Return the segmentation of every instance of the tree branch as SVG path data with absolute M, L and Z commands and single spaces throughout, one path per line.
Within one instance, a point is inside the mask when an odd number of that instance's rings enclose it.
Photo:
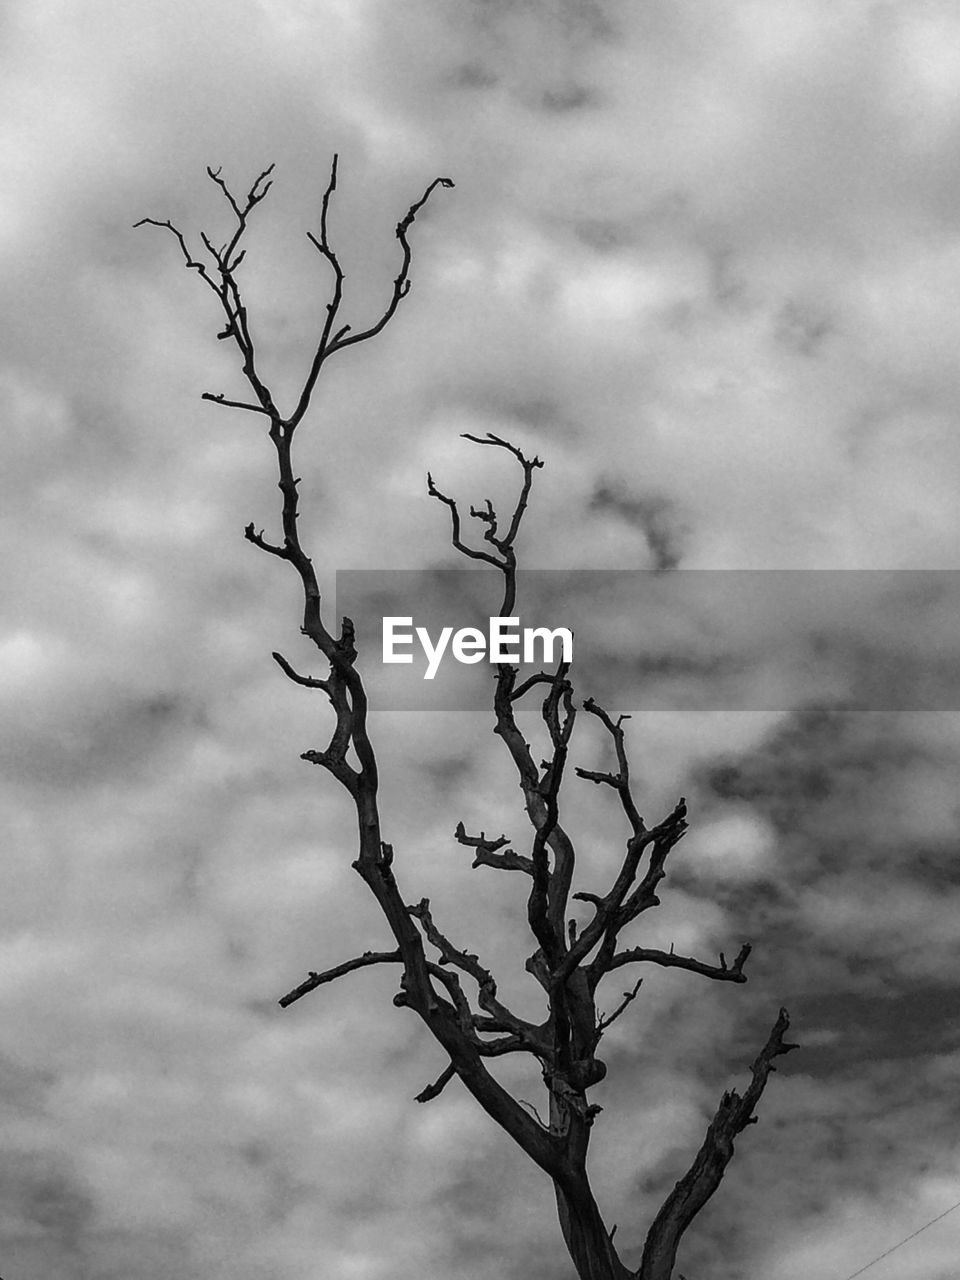
M 598 1043 L 603 1034 L 636 998 L 642 985 L 643 979 L 639 978 L 630 992 L 624 992 L 622 1001 L 611 1014 L 600 1018 L 597 1024 L 596 1039 Z
M 234 212 L 240 226 L 230 247 L 231 252 L 242 233 L 242 227 L 253 208 L 266 196 L 273 184 L 270 176 L 275 166 L 271 164 L 257 176 L 247 195 L 245 206 L 241 209 L 225 182 L 221 177 L 222 165 L 215 172 L 209 165 L 206 170 L 208 177 L 221 189 Z
M 613 739 L 618 766 L 617 774 L 596 772 L 577 768 L 576 773 L 581 777 L 594 782 L 609 785 L 617 791 L 625 814 L 635 836 L 641 836 L 645 830 L 643 820 L 637 810 L 630 787 L 629 768 L 622 725 L 629 716 L 622 715 L 615 721 L 590 697 L 583 702 L 583 708 L 602 722 Z
M 334 294 L 327 308 L 327 316 L 296 406 L 289 419 L 291 431 L 295 429 L 307 411 L 317 379 L 325 360 L 335 352 L 373 338 L 383 330 L 395 313 L 401 300 L 410 292 L 409 272 L 413 254 L 406 236 L 417 215 L 437 187 L 453 188 L 455 184 L 450 178 L 436 178 L 429 184 L 420 200 L 414 202 L 396 228 L 396 236 L 402 248 L 402 263 L 386 308 L 377 322 L 365 330 L 351 334 L 351 325 L 344 325 L 333 334 L 333 327 L 343 296 L 344 274 L 336 254 L 329 242 L 327 221 L 330 200 L 336 187 L 338 158 L 335 154 L 328 184 L 322 201 L 320 233 L 319 238 L 308 232 L 308 237 L 334 271 Z
M 393 847 L 383 838 L 378 803 L 378 766 L 367 723 L 367 694 L 359 671 L 353 624 L 344 617 L 338 636 L 323 623 L 318 578 L 299 536 L 299 484 L 291 454 L 293 434 L 309 408 L 322 367 L 331 354 L 380 334 L 410 290 L 410 227 L 436 188 L 454 186 L 448 178 L 435 178 L 395 227 L 402 260 L 383 311 L 372 325 L 355 333 L 340 317 L 346 277 L 329 235 L 329 217 L 339 175 L 336 155 L 321 202 L 319 230 L 307 236 L 333 275 L 332 291 L 293 412 L 285 419 L 260 376 L 247 307 L 235 276 L 246 254 L 241 244 L 251 213 L 270 191 L 272 166 L 259 175 L 245 197 L 237 198 L 216 169 L 206 171 L 228 204 L 235 225 L 223 245 L 201 232 L 202 254 L 195 258 L 183 234 L 169 221 L 141 219 L 174 235 L 185 263 L 215 292 L 226 323 L 216 337 L 236 343 L 252 401 L 205 392 L 211 402 L 268 417 L 280 475 L 282 539 L 274 544 L 250 523 L 244 537 L 262 550 L 293 565 L 303 590 L 302 631 L 330 663 L 324 679 L 298 673 L 280 653 L 272 655 L 288 679 L 300 686 L 326 692 L 336 720 L 327 749 L 303 752 L 303 759 L 327 769 L 350 794 L 356 811 L 359 848 L 353 866 L 373 893 L 396 942 L 396 950 L 366 953 L 309 978 L 279 1001 L 284 1007 L 345 973 L 375 964 L 398 963 L 402 970 L 394 1004 L 415 1011 L 450 1059 L 444 1071 L 416 1097 L 429 1102 L 457 1075 L 484 1110 L 555 1183 L 564 1237 L 579 1274 L 592 1280 L 628 1280 L 589 1188 L 585 1155 L 598 1106 L 587 1102 L 587 1092 L 607 1071 L 594 1054 L 602 1035 L 638 996 L 640 979 L 610 1014 L 597 1017 L 596 988 L 604 974 L 637 961 L 683 968 L 720 980 L 741 982 L 750 946 L 744 945 L 730 966 L 721 953 L 719 966 L 649 948 L 617 948 L 620 930 L 659 900 L 656 893 L 668 853 L 686 830 L 684 801 L 652 831 L 645 827 L 632 796 L 622 717 L 615 720 L 588 698 L 583 707 L 602 723 L 613 742 L 616 770 L 576 770 L 582 778 L 615 789 L 631 830 L 614 883 L 606 894 L 575 894 L 594 906 L 594 917 L 578 938 L 575 923 L 566 919 L 575 861 L 574 846 L 560 823 L 560 794 L 576 713 L 566 664 L 517 682 L 517 668 L 500 664 L 494 690 L 495 730 L 514 761 L 533 835 L 529 857 L 508 848 L 508 837 L 470 836 L 461 821 L 455 832 L 458 843 L 474 851 L 473 865 L 520 871 L 531 878 L 526 915 L 539 948 L 526 964 L 547 995 L 548 1016 L 540 1027 L 520 1019 L 499 1001 L 494 977 L 475 955 L 453 945 L 433 922 L 428 898 L 408 907 L 395 876 Z M 756 1062 L 745 1094 L 725 1093 L 695 1163 L 660 1212 L 646 1243 L 655 1270 L 642 1270 L 643 1280 L 668 1280 L 678 1241 L 687 1224 L 718 1184 L 733 1149 L 733 1137 L 749 1124 L 775 1057 L 793 1047 L 782 1042 L 788 1019 L 783 1012 Z M 469 508 L 478 547 L 464 541 L 459 506 L 427 477 L 428 493 L 450 510 L 453 547 L 462 555 L 496 568 L 504 581 L 500 615 L 513 616 L 517 594 L 517 542 L 540 461 L 492 432 L 483 437 L 465 433 L 465 440 L 510 452 L 524 474 L 513 510 L 502 523 L 490 498 Z M 538 1059 L 550 1096 L 549 1124 L 537 1123 L 490 1073 L 484 1060 L 524 1051 Z M 548 740 L 547 756 L 538 766 L 514 710 L 527 691 L 546 685 L 541 711 Z M 462 973 L 477 983 L 476 1013 L 461 984 Z M 425 942 L 439 951 L 439 961 L 426 958 Z M 669 1269 L 656 1271 L 660 1258 L 669 1258 Z M 650 857 L 638 884 L 641 858 Z
M 297 987 L 282 997 L 278 1002 L 281 1007 L 287 1007 L 318 987 L 356 970 L 378 964 L 402 962 L 400 949 L 389 952 L 380 952 L 366 951 L 360 956 L 322 972 L 311 972 L 306 980 Z
M 423 1089 L 420 1093 L 415 1096 L 415 1101 L 422 1104 L 431 1101 L 440 1095 L 445 1087 L 456 1075 L 456 1068 L 451 1062 L 434 1082 Z
M 228 399 L 222 394 L 217 394 L 206 392 L 201 394 L 201 399 L 232 408 L 236 408 L 265 415 L 270 417 L 269 411 L 261 406 L 239 401 Z
M 797 1045 L 785 1042 L 783 1038 L 790 1025 L 787 1010 L 781 1009 L 767 1041 L 752 1065 L 750 1083 L 743 1095 L 731 1090 L 725 1093 L 709 1126 L 703 1143 L 690 1168 L 675 1186 L 654 1220 L 645 1242 L 639 1274 L 646 1280 L 668 1280 L 672 1274 L 679 1242 L 685 1230 L 716 1190 L 734 1153 L 734 1140 L 748 1125 L 757 1122 L 753 1112 L 761 1097 L 776 1058 L 793 1050 Z
M 752 949 L 750 944 L 744 942 L 732 965 L 728 966 L 722 952 L 718 966 L 708 964 L 692 958 L 660 950 L 636 947 L 617 953 L 607 962 L 604 973 L 631 963 L 652 963 L 662 967 L 678 967 L 716 980 L 745 983 L 747 978 L 743 971 L 743 966 Z
M 536 832 L 531 853 L 533 880 L 528 900 L 528 922 L 552 970 L 559 964 L 566 949 L 564 926 L 567 893 L 573 860 L 572 856 L 566 861 L 556 855 L 552 873 L 547 859 L 547 845 L 559 822 L 559 792 L 576 715 L 572 700 L 572 688 L 566 677 L 568 666 L 561 662 L 550 690 L 543 704 L 542 712 L 554 750 L 551 761 L 545 762 L 537 790 L 542 806 L 542 818 L 535 821 Z M 560 722 L 559 707 L 562 700 L 565 714 Z
M 643 828 L 628 839 L 625 855 L 616 879 L 609 892 L 603 896 L 581 892 L 574 895 L 576 899 L 591 902 L 595 907 L 595 915 L 570 948 L 563 965 L 563 973 L 571 973 L 600 942 L 600 951 L 590 966 L 590 982 L 594 988 L 608 966 L 613 955 L 619 931 L 646 907 L 659 904 L 653 889 L 663 876 L 662 865 L 668 851 L 685 830 L 685 802 L 682 797 L 672 814 L 654 829 Z M 638 871 L 640 860 L 646 848 L 651 845 L 653 849 L 650 866 L 640 886 L 627 897 Z
M 168 230 L 178 242 L 186 267 L 196 271 L 208 286 L 220 299 L 221 295 L 220 287 L 209 273 L 203 260 L 195 259 L 191 253 L 182 232 L 169 220 L 160 220 L 147 217 L 139 220 L 132 225 L 136 229 L 146 225 Z
M 440 954 L 439 965 L 452 965 L 473 978 L 478 987 L 478 1003 L 494 1021 L 493 1025 L 470 1012 L 469 1029 L 506 1030 L 530 1049 L 540 1050 L 544 1047 L 536 1027 L 515 1015 L 497 999 L 497 983 L 491 972 L 480 963 L 477 956 L 455 947 L 437 927 L 431 913 L 429 900 L 424 898 L 418 904 L 407 906 L 408 913 L 418 920 L 426 937 Z M 482 1051 L 489 1049 L 489 1045 L 477 1041 Z
M 478 437 L 468 433 L 461 433 L 461 437 L 474 443 L 504 448 L 520 462 L 524 475 L 521 491 L 514 509 L 507 533 L 503 537 L 498 536 L 498 518 L 491 501 L 487 498 L 483 509 L 471 506 L 469 514 L 486 526 L 483 538 L 499 552 L 499 556 L 471 547 L 462 541 L 461 519 L 457 503 L 437 488 L 431 474 L 427 474 L 428 493 L 446 505 L 451 512 L 452 530 L 452 543 L 455 549 L 469 558 L 486 562 L 501 571 L 504 581 L 504 594 L 499 616 L 512 616 L 516 601 L 516 557 L 515 542 L 528 501 L 534 471 L 545 465 L 537 456 L 529 460 L 518 447 L 491 433 L 484 437 Z
M 533 881 L 528 901 L 528 919 L 537 941 L 551 964 L 557 962 L 565 947 L 564 918 L 574 863 L 573 847 L 559 823 L 558 794 L 575 716 L 566 667 L 562 664 L 552 677 L 543 672 L 525 682 L 519 691 L 515 691 L 516 669 L 506 664 L 499 665 L 494 702 L 497 733 L 506 744 L 518 770 L 534 838 L 528 869 Z M 527 458 L 520 448 L 491 433 L 483 437 L 463 433 L 472 443 L 505 449 L 521 464 L 524 479 L 506 533 L 500 536 L 497 514 L 489 498 L 482 508 L 471 507 L 471 514 L 484 525 L 483 538 L 497 553 L 469 546 L 463 539 L 458 504 L 437 487 L 430 472 L 427 477 L 428 493 L 448 507 L 451 517 L 453 547 L 467 557 L 493 565 L 503 574 L 504 588 L 500 616 L 511 616 L 516 603 L 516 541 L 531 489 L 534 471 L 544 466 L 539 457 Z M 530 747 L 517 725 L 511 704 L 529 688 L 542 681 L 550 686 L 542 708 L 553 748 L 553 758 L 544 764 L 543 777 L 534 763 Z M 478 860 L 505 867 L 507 856 L 479 845 Z M 528 870 L 527 863 L 510 860 L 511 869 Z M 549 866 L 548 849 L 554 854 L 553 867 Z M 561 724 L 561 702 L 565 713 Z
M 427 472 L 427 484 L 428 494 L 446 505 L 451 512 L 452 532 L 452 544 L 457 551 L 470 558 L 486 562 L 496 568 L 503 569 L 503 562 L 488 552 L 473 549 L 462 541 L 461 532 L 461 520 L 458 507 L 455 500 L 449 497 L 437 488 L 430 472 Z
M 278 558 L 285 559 L 290 559 L 290 550 L 288 546 L 281 546 L 269 542 L 264 538 L 263 531 L 256 531 L 252 521 L 244 528 L 244 535 L 246 539 L 264 551 Z
M 438 177 L 429 184 L 421 198 L 413 203 L 405 216 L 397 225 L 395 235 L 401 246 L 403 255 L 401 268 L 394 282 L 393 293 L 380 319 L 372 327 L 333 343 L 334 349 L 341 349 L 367 340 L 380 333 L 392 317 L 402 299 L 409 293 L 411 285 L 409 274 L 412 252 L 406 237 L 418 214 L 437 187 L 452 189 L 456 185 L 451 178 Z
M 460 844 L 475 849 L 475 857 L 471 867 L 475 868 L 484 865 L 507 870 L 518 870 L 533 876 L 533 860 L 510 849 L 499 852 L 508 842 L 508 838 L 503 836 L 491 841 L 487 839 L 482 831 L 478 837 L 468 835 L 461 821 L 455 830 L 455 837 Z
M 151 225 L 169 230 L 177 240 L 187 267 L 195 270 L 216 295 L 226 320 L 225 329 L 217 336 L 224 339 L 232 336 L 241 354 L 243 373 L 254 392 L 262 411 L 275 420 L 278 416 L 271 394 L 257 372 L 254 343 L 248 325 L 246 308 L 234 274 L 244 257 L 244 251 L 237 252 L 253 209 L 265 198 L 273 183 L 269 178 L 274 166 L 270 165 L 258 175 L 241 206 L 221 177 L 221 170 L 208 167 L 207 174 L 223 193 L 234 215 L 236 227 L 230 240 L 220 249 L 216 248 L 208 235 L 201 231 L 201 240 L 216 269 L 217 280 L 203 261 L 192 256 L 183 233 L 168 220 L 142 219 L 134 226 Z M 255 407 L 235 400 L 231 406 L 255 411 Z M 202 397 L 220 403 L 225 401 L 208 393 Z
M 462 433 L 462 437 L 474 443 L 502 448 L 510 452 L 520 463 L 524 472 L 524 480 L 522 489 L 513 513 L 507 534 L 500 540 L 494 536 L 489 539 L 502 550 L 512 546 L 518 533 L 520 525 L 528 503 L 534 470 L 542 468 L 545 463 L 536 456 L 528 460 L 518 447 L 493 433 L 489 433 L 484 437 L 478 437 L 468 433 Z M 496 518 L 488 501 L 489 516 L 493 516 L 492 525 L 492 534 L 496 535 Z
M 510 695 L 510 702 L 519 701 L 531 688 L 541 684 L 552 685 L 556 677 L 554 673 L 541 671 L 533 674 L 513 689 Z
M 623 904 L 623 923 L 627 923 L 648 908 L 660 904 L 655 890 L 665 876 L 664 864 L 669 853 L 682 838 L 688 829 L 685 797 L 680 797 L 673 811 L 655 828 L 644 835 L 644 842 L 652 835 L 652 850 L 647 871 L 642 880 Z
M 343 296 L 344 273 L 338 258 L 329 241 L 328 232 L 328 216 L 330 201 L 337 184 L 338 155 L 334 154 L 332 162 L 330 177 L 322 199 L 319 238 L 309 231 L 308 238 L 328 263 L 334 274 L 334 287 L 332 297 L 326 308 L 326 316 L 319 340 L 292 419 L 294 427 L 307 410 L 314 387 L 330 345 L 330 338 Z M 340 330 L 337 337 L 345 331 Z
M 327 680 L 301 675 L 294 670 L 283 656 L 277 652 L 273 652 L 272 656 L 288 678 L 299 685 L 310 688 L 318 688 L 330 694 L 330 682 Z

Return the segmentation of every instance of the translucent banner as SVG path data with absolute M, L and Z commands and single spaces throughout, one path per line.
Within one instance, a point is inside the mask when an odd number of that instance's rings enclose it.
M 505 658 L 525 676 L 541 669 L 554 669 L 563 652 L 572 653 L 571 674 L 579 697 L 592 696 L 612 710 L 784 710 L 812 702 L 873 711 L 940 711 L 960 708 L 960 571 L 916 570 L 713 570 L 520 571 L 516 607 L 510 620 L 501 619 L 502 580 L 496 570 L 339 571 L 336 576 L 336 611 L 355 620 L 361 668 L 375 708 L 385 709 L 480 710 L 490 708 L 497 660 Z

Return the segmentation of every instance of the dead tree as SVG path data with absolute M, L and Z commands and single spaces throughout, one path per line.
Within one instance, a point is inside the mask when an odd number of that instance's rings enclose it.
M 307 236 L 333 277 L 330 298 L 299 394 L 290 409 L 280 409 L 261 369 L 238 274 L 245 252 L 241 245 L 252 214 L 270 190 L 272 166 L 262 172 L 242 199 L 235 196 L 218 170 L 207 169 L 232 211 L 232 233 L 220 247 L 201 232 L 204 255 L 195 256 L 181 230 L 169 221 L 141 220 L 173 234 L 184 260 L 216 297 L 224 324 L 217 337 L 235 343 L 251 399 L 206 392 L 204 399 L 263 417 L 276 453 L 282 503 L 279 541 L 248 523 L 244 536 L 267 555 L 290 564 L 303 585 L 303 631 L 329 666 L 322 678 L 301 674 L 278 652 L 272 655 L 288 680 L 324 693 L 333 711 L 334 726 L 326 748 L 304 752 L 301 758 L 327 770 L 351 798 L 358 822 L 358 853 L 353 865 L 378 901 L 394 943 L 314 973 L 279 1001 L 284 1008 L 336 978 L 371 965 L 396 965 L 401 976 L 393 1004 L 413 1010 L 440 1044 L 448 1065 L 416 1098 L 422 1104 L 436 1098 L 454 1076 L 554 1184 L 563 1237 L 580 1280 L 670 1280 L 683 1234 L 720 1184 L 739 1134 L 750 1124 L 776 1058 L 795 1047 L 784 1040 L 789 1018 L 783 1009 L 752 1066 L 747 1088 L 724 1093 L 695 1157 L 652 1221 L 637 1265 L 622 1262 L 590 1187 L 586 1154 L 599 1108 L 588 1095 L 607 1073 L 598 1052 L 605 1031 L 625 1012 L 640 990 L 639 977 L 608 1016 L 598 1015 L 598 988 L 608 974 L 649 965 L 678 968 L 715 982 L 744 983 L 747 943 L 729 964 L 721 953 L 717 963 L 622 941 L 629 925 L 657 905 L 668 858 L 687 828 L 684 799 L 661 821 L 649 827 L 641 816 L 632 789 L 623 721 L 587 698 L 581 706 L 609 735 L 613 767 L 605 772 L 574 768 L 579 778 L 610 790 L 625 818 L 625 848 L 610 858 L 614 871 L 602 891 L 574 891 L 575 845 L 561 821 L 561 793 L 578 709 L 566 664 L 519 681 L 517 667 L 498 665 L 493 700 L 494 731 L 504 744 L 520 782 L 529 826 L 525 853 L 509 847 L 508 837 L 468 833 L 459 822 L 454 838 L 473 854 L 472 866 L 519 873 L 527 886 L 527 916 L 535 948 L 525 966 L 544 992 L 546 1016 L 538 1025 L 519 1017 L 499 999 L 496 978 L 480 958 L 457 945 L 432 913 L 428 897 L 411 902 L 400 886 L 394 848 L 384 836 L 378 806 L 378 761 L 368 730 L 368 706 L 352 621 L 344 616 L 336 635 L 323 619 L 317 576 L 298 532 L 298 485 L 291 448 L 326 363 L 339 352 L 377 336 L 391 320 L 411 288 L 409 231 L 435 189 L 454 185 L 449 178 L 435 178 L 396 226 L 401 263 L 385 306 L 374 323 L 358 330 L 341 321 L 345 275 L 329 234 L 329 213 L 338 178 L 336 156 L 320 207 L 318 231 Z M 540 460 L 496 435 L 467 440 L 508 452 L 523 473 L 518 500 L 504 522 L 489 501 L 469 511 L 478 531 L 477 546 L 465 537 L 458 505 L 427 476 L 428 493 L 448 508 L 456 551 L 495 569 L 502 579 L 501 616 L 513 616 L 517 589 L 517 540 Z M 496 1080 L 486 1060 L 519 1053 L 535 1058 L 549 1095 L 548 1119 L 543 1122 Z M 548 755 L 539 765 L 516 717 L 521 700 L 540 696 Z M 572 898 L 589 905 L 593 916 L 580 931 L 568 915 Z

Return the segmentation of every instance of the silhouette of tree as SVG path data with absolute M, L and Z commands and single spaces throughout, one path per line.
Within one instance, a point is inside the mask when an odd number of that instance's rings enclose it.
M 237 273 L 246 253 L 241 244 L 253 213 L 271 189 L 273 165 L 261 172 L 243 199 L 236 197 L 218 170 L 207 170 L 232 212 L 232 235 L 219 247 L 202 232 L 203 255 L 195 256 L 183 232 L 170 221 L 146 218 L 135 224 L 160 227 L 174 236 L 187 267 L 196 272 L 216 298 L 225 324 L 216 337 L 235 343 L 252 400 L 205 392 L 203 399 L 266 417 L 278 463 L 282 537 L 276 542 L 249 523 L 244 536 L 265 553 L 292 566 L 303 587 L 303 630 L 330 668 L 322 678 L 301 674 L 278 652 L 272 655 L 288 680 L 325 693 L 335 722 L 327 747 L 301 756 L 331 773 L 353 802 L 358 825 L 358 854 L 352 865 L 374 894 L 396 944 L 392 950 L 367 952 L 309 976 L 279 1001 L 285 1007 L 341 976 L 372 965 L 396 965 L 401 976 L 394 1003 L 416 1013 L 445 1052 L 448 1065 L 416 1098 L 422 1104 L 437 1098 L 454 1076 L 554 1184 L 563 1238 L 580 1280 L 670 1280 L 683 1234 L 720 1184 L 739 1134 L 750 1124 L 777 1057 L 796 1047 L 784 1040 L 790 1021 L 782 1008 L 755 1061 L 745 1091 L 724 1093 L 693 1161 L 654 1217 L 637 1266 L 622 1262 L 593 1194 L 586 1167 L 592 1128 L 600 1109 L 587 1094 L 607 1073 L 598 1051 L 604 1034 L 637 997 L 642 979 L 638 978 L 609 1015 L 598 1014 L 597 995 L 602 980 L 616 971 L 649 965 L 679 968 L 715 982 L 743 983 L 750 946 L 744 943 L 731 963 L 721 953 L 716 964 L 671 951 L 626 945 L 620 939 L 627 926 L 657 905 L 669 855 L 688 827 L 683 797 L 661 822 L 647 827 L 633 798 L 623 716 L 616 717 L 587 697 L 581 710 L 601 723 L 610 741 L 612 765 L 608 772 L 574 768 L 580 778 L 610 790 L 622 811 L 627 834 L 618 869 L 602 892 L 574 891 L 575 845 L 561 821 L 561 791 L 578 710 L 566 662 L 518 682 L 517 667 L 498 665 L 493 698 L 494 725 L 517 773 L 530 826 L 526 853 L 509 848 L 508 837 L 470 833 L 458 822 L 454 838 L 473 853 L 473 866 L 520 873 L 528 881 L 527 920 L 536 946 L 525 965 L 545 995 L 546 1016 L 540 1024 L 527 1021 L 503 1004 L 491 968 L 457 944 L 435 920 L 427 897 L 411 904 L 399 886 L 393 846 L 384 838 L 378 806 L 378 759 L 369 733 L 367 695 L 360 671 L 354 624 L 345 616 L 336 635 L 323 620 L 317 574 L 299 536 L 299 487 L 292 456 L 293 439 L 309 408 L 321 373 L 336 353 L 376 337 L 392 319 L 411 288 L 409 231 L 437 188 L 453 188 L 450 178 L 434 178 L 395 227 L 401 260 L 388 300 L 376 322 L 360 331 L 341 321 L 345 275 L 329 235 L 330 204 L 338 183 L 336 156 L 320 207 L 319 230 L 307 236 L 333 276 L 330 299 L 299 393 L 289 411 L 282 411 L 262 374 Z M 490 502 L 470 509 L 480 546 L 465 538 L 459 506 L 427 476 L 428 494 L 448 508 L 453 545 L 462 555 L 495 568 L 502 578 L 501 616 L 513 616 L 517 598 L 517 540 L 540 461 L 498 435 L 465 438 L 511 455 L 522 474 L 517 502 L 504 521 Z M 550 1103 L 543 1121 L 493 1078 L 486 1061 L 509 1054 L 530 1054 L 539 1065 Z M 515 716 L 521 701 L 539 695 L 548 753 L 540 765 Z M 582 930 L 567 916 L 571 899 L 590 905 L 593 916 Z

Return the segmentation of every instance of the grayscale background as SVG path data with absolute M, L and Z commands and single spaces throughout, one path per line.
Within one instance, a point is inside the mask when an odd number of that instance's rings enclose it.
M 286 683 L 269 651 L 310 669 L 293 577 L 242 539 L 244 524 L 278 527 L 273 455 L 258 418 L 199 400 L 244 389 L 209 296 L 162 232 L 130 226 L 147 214 L 218 234 L 227 211 L 203 171 L 211 163 L 241 189 L 274 160 L 277 184 L 255 216 L 243 276 L 262 359 L 281 399 L 301 378 L 329 284 L 309 242 L 334 149 L 342 158 L 330 229 L 347 274 L 346 320 L 378 316 L 396 271 L 395 222 L 435 175 L 455 178 L 416 221 L 412 293 L 382 337 L 332 359 L 300 441 L 304 537 L 330 591 L 336 570 L 456 568 L 445 511 L 426 496 L 425 471 L 460 501 L 509 501 L 516 480 L 509 457 L 457 437 L 494 431 L 543 457 L 521 541 L 523 564 L 536 569 L 960 569 L 960 10 L 946 0 L 606 0 L 9 0 L 0 13 L 0 377 L 1 517 L 0 1272 L 8 1280 L 559 1280 L 568 1275 L 549 1185 L 455 1084 L 427 1107 L 411 1099 L 445 1064 L 415 1017 L 391 1005 L 395 974 L 357 972 L 283 1012 L 275 1000 L 307 974 L 387 942 L 373 899 L 352 871 L 354 821 L 344 794 L 298 753 L 325 744 L 323 699 Z M 686 794 L 693 822 L 645 940 L 709 958 L 755 943 L 745 988 L 657 970 L 610 1036 L 592 1169 L 600 1200 L 629 1261 L 655 1208 L 689 1163 L 722 1090 L 740 1080 L 783 1002 L 802 1046 L 773 1078 L 720 1191 L 689 1236 L 681 1268 L 692 1280 L 840 1280 L 960 1199 L 960 991 L 957 986 L 960 733 L 957 711 L 837 711 L 801 681 L 775 710 L 647 711 L 631 720 L 629 740 L 643 815 L 658 821 Z M 490 958 L 521 1014 L 539 1010 L 518 884 L 470 862 L 451 837 L 456 823 L 525 838 L 519 791 L 486 714 L 374 711 L 386 832 L 408 900 L 430 894 L 439 926 Z M 581 835 L 587 884 L 618 858 L 625 832 L 609 796 L 570 776 L 565 822 Z M 870 1280 L 949 1280 L 960 1252 L 960 1211 L 870 1270 Z M 626 673 L 644 662 L 626 618 L 606 638 Z M 602 768 L 602 735 L 581 722 L 573 763 Z M 855 636 L 865 665 L 891 646 L 882 617 Z M 535 1071 L 503 1077 L 539 1102 Z

